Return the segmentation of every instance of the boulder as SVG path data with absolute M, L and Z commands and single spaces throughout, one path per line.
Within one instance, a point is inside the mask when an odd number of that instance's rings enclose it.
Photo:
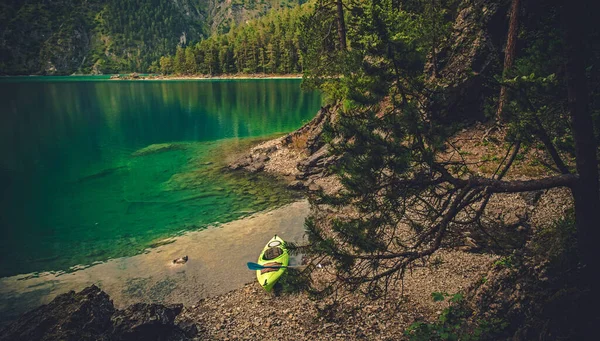
M 529 205 L 535 205 L 540 199 L 544 193 L 543 189 L 538 191 L 527 192 L 519 193 L 519 194 L 524 201 Z
M 294 181 L 288 184 L 287 187 L 288 189 L 297 190 L 301 190 L 306 188 L 306 186 L 304 182 L 302 181 L 296 180 L 298 181 Z
M 261 171 L 265 168 L 266 164 L 265 162 L 253 162 L 253 163 L 246 167 L 246 170 L 252 173 L 256 173 Z
M 112 329 L 111 317 L 116 310 L 109 296 L 93 284 L 77 294 L 73 291 L 58 296 L 51 302 L 27 313 L 0 332 L 0 341 L 33 340 L 110 340 L 108 331 Z
M 232 170 L 239 170 L 244 168 L 248 166 L 252 163 L 252 156 L 245 156 L 241 158 L 240 158 L 229 164 L 228 168 Z
M 266 162 L 270 160 L 269 153 L 270 153 L 277 149 L 260 150 L 259 153 L 246 156 L 244 156 L 229 164 L 228 168 L 231 170 L 237 170 L 244 169 L 252 173 L 255 173 L 261 171 L 265 168 Z
M 168 305 L 139 303 L 122 310 L 116 310 L 109 296 L 93 284 L 77 294 L 73 291 L 58 296 L 48 304 L 44 305 L 25 314 L 16 321 L 10 324 L 0 332 L 0 341 L 7 341 L 34 340 L 47 341 L 62 340 L 66 341 L 107 340 L 164 340 L 168 341 L 185 340 L 195 337 L 198 332 L 197 326 L 190 322 L 184 323 L 180 326 L 174 321 L 183 309 L 183 305 Z
M 324 146 L 304 160 L 298 163 L 297 168 L 301 173 L 297 175 L 297 179 L 307 179 L 314 175 L 323 176 L 328 173 L 328 168 L 336 163 L 337 157 L 329 154 L 329 150 L 326 144 Z
M 183 307 L 181 304 L 165 306 L 160 304 L 137 303 L 121 311 L 117 311 L 112 317 L 113 328 L 112 337 L 115 340 L 166 340 L 185 339 L 184 333 L 174 322 L 176 317 L 181 311 Z

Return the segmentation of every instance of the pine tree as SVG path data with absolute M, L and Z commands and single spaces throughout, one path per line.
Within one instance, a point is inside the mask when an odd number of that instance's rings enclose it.
M 428 32 L 440 32 L 433 28 L 421 29 L 422 25 L 433 24 L 422 13 L 423 2 L 412 2 L 413 6 L 399 7 L 391 0 L 374 0 L 367 4 L 356 4 L 348 21 L 348 51 L 336 55 L 330 35 L 318 35 L 329 22 L 317 12 L 305 17 L 303 26 L 304 62 L 314 83 L 326 92 L 336 105 L 337 119 L 325 130 L 330 150 L 337 163 L 333 168 L 343 187 L 340 192 L 328 195 L 320 192 L 312 200 L 316 210 L 306 223 L 310 246 L 302 251 L 333 260 L 336 278 L 319 293 L 327 294 L 342 286 L 353 292 L 359 290 L 371 297 L 381 297 L 392 281 L 399 279 L 416 262 L 427 258 L 446 245 L 452 245 L 469 227 L 493 235 L 496 225 L 486 218 L 486 208 L 492 197 L 500 193 L 518 193 L 564 187 L 572 189 L 582 259 L 589 271 L 584 286 L 591 287 L 596 284 L 597 257 L 593 256 L 599 209 L 597 141 L 593 134 L 594 122 L 589 109 L 589 90 L 586 86 L 586 66 L 597 62 L 599 57 L 586 51 L 583 37 L 596 35 L 599 30 L 589 23 L 584 24 L 581 2 L 567 10 L 555 4 L 532 4 L 532 15 L 544 18 L 542 23 L 528 23 L 528 34 L 534 39 L 523 55 L 515 60 L 517 76 L 507 81 L 516 95 L 507 102 L 514 113 L 507 123 L 506 142 L 509 146 L 505 157 L 493 174 L 485 175 L 472 169 L 464 159 L 447 157 L 452 148 L 448 138 L 457 130 L 438 118 L 444 116 L 431 110 L 449 110 L 425 104 L 424 97 L 442 98 L 447 94 L 423 75 L 427 55 L 432 53 L 432 37 Z M 525 181 L 505 179 L 524 147 L 544 145 L 553 173 Z M 448 27 L 456 16 L 453 7 L 444 7 L 448 13 L 439 27 Z M 464 32 L 475 35 L 481 28 L 471 21 L 472 27 L 464 28 Z M 565 154 L 574 157 L 577 169 L 573 170 L 564 159 Z M 332 208 L 343 209 L 346 214 L 328 215 Z M 572 130 L 563 123 L 570 115 Z M 556 13 L 563 13 L 564 28 Z M 552 38 L 551 51 L 547 47 L 547 40 Z M 565 74 L 554 74 L 564 66 Z M 334 74 L 343 76 L 332 80 Z
M 198 71 L 196 60 L 196 51 L 194 47 L 192 46 L 188 46 L 185 50 L 185 73 L 188 74 L 196 74 Z
M 186 59 L 185 55 L 185 51 L 183 47 L 179 46 L 178 45 L 174 59 L 174 72 L 177 74 L 182 75 L 180 74 L 185 74 L 186 69 L 185 68 Z
M 171 74 L 174 72 L 173 59 L 170 57 L 164 56 L 160 58 L 160 63 L 159 61 L 161 73 L 165 74 Z

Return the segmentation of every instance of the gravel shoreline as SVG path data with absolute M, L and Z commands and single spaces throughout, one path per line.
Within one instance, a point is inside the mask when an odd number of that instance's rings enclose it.
M 167 325 L 194 332 L 181 339 L 206 340 L 289 340 L 397 340 L 406 339 L 404 332 L 412 324 L 419 321 L 434 322 L 449 305 L 449 301 L 433 302 L 432 293 L 468 294 L 494 276 L 495 264 L 500 257 L 485 252 L 490 249 L 475 235 L 470 235 L 436 252 L 430 259 L 412 264 L 403 277 L 388 286 L 385 299 L 371 300 L 361 293 L 339 289 L 334 295 L 316 300 L 307 293 L 266 293 L 253 278 L 253 274 L 240 264 L 228 275 L 236 278 L 238 282 L 226 283 L 234 290 L 200 294 L 205 289 L 199 282 L 219 285 L 215 273 L 228 265 L 223 263 L 209 269 L 205 264 L 199 264 L 195 274 L 203 278 L 188 283 L 170 300 L 161 299 L 160 304 L 182 302 L 186 304 Z M 296 132 L 259 144 L 229 164 L 229 169 L 235 171 L 266 172 L 288 180 L 290 188 L 310 192 L 316 190 L 335 192 L 341 188 L 336 178 L 328 172 L 328 165 L 333 162 L 327 151 L 327 146 L 319 140 L 321 125 L 331 118 L 331 108 L 323 108 L 314 119 Z M 571 206 L 571 197 L 567 188 L 518 194 L 500 194 L 493 197 L 486 210 L 486 217 L 510 226 L 507 232 L 524 240 L 533 230 L 545 228 Z M 287 205 L 291 210 L 282 213 L 279 220 L 268 219 L 262 220 L 261 216 L 270 214 L 264 212 L 230 224 L 247 225 L 247 233 L 268 240 L 268 235 L 279 234 L 290 226 L 289 219 L 303 210 L 319 215 L 318 206 L 311 206 L 305 201 Z M 181 267 L 192 271 L 196 261 L 204 258 L 201 254 L 190 253 L 199 242 L 193 238 L 167 253 L 167 248 L 177 247 L 176 243 L 165 245 L 163 250 L 155 250 L 160 263 L 168 263 L 174 257 L 189 253 L 190 261 Z M 229 251 L 218 248 L 220 240 L 232 244 L 232 238 L 223 237 L 210 244 L 225 253 L 241 252 L 244 259 L 257 256 L 259 251 L 246 235 Z M 485 155 L 496 154 L 502 150 L 502 143 L 488 146 L 465 142 L 464 149 L 473 160 L 485 160 Z M 335 269 L 325 259 L 311 275 L 316 286 L 335 278 Z M 483 127 L 476 126 L 462 132 L 460 138 L 478 140 Z M 517 170 L 538 171 L 528 166 L 526 158 L 515 165 Z M 507 178 L 527 178 L 524 172 L 516 171 Z M 214 231 L 197 232 L 198 238 L 205 238 Z M 230 281 L 226 271 L 220 281 Z M 485 173 L 486 168 L 479 166 L 479 170 Z M 296 219 L 295 224 L 301 227 L 301 222 Z M 239 233 L 239 227 L 230 229 Z M 245 271 L 236 276 L 235 271 Z M 482 306 L 486 311 L 492 307 Z M 302 232 L 298 230 L 298 241 Z M 484 296 L 489 294 L 480 290 Z
M 386 300 L 368 301 L 363 295 L 356 293 L 346 293 L 335 317 L 328 319 L 320 310 L 328 301 L 314 301 L 306 294 L 283 294 L 277 297 L 265 292 L 254 282 L 226 294 L 208 298 L 191 307 L 186 308 L 179 318 L 183 321 L 194 321 L 200 323 L 203 337 L 211 340 L 266 339 L 329 340 L 339 339 L 350 340 L 360 339 L 387 340 L 405 339 L 404 332 L 415 321 L 435 321 L 449 303 L 433 301 L 431 294 L 435 292 L 454 293 L 465 292 L 483 282 L 499 256 L 481 252 L 486 249 L 472 238 L 467 237 L 463 246 L 440 250 L 434 255 L 435 260 L 415 267 L 391 287 Z M 332 117 L 318 117 L 336 110 L 324 107 L 316 118 L 294 133 L 255 146 L 247 154 L 230 165 L 230 169 L 243 169 L 250 172 L 266 172 L 289 179 L 291 188 L 309 191 L 321 189 L 327 192 L 336 192 L 341 186 L 335 177 L 327 173 L 327 146 L 317 144 L 322 123 Z M 516 233 L 525 236 L 532 228 L 543 228 L 565 212 L 570 205 L 570 197 L 568 189 L 553 189 L 546 191 L 518 194 L 498 194 L 490 203 L 488 213 L 491 219 L 514 224 Z M 484 159 L 483 155 L 499 153 L 503 146 L 501 142 L 484 147 L 481 143 L 463 144 L 463 148 L 470 151 L 473 158 Z M 458 133 L 457 139 L 480 141 L 485 129 L 483 125 L 477 125 Z M 527 172 L 538 172 L 527 165 L 527 159 L 516 163 L 514 174 L 509 174 L 507 178 L 528 178 Z M 320 273 L 333 272 L 325 264 L 312 278 L 319 277 Z
M 367 301 L 360 293 L 349 294 L 341 300 L 340 311 L 331 319 L 318 312 L 325 302 L 312 300 L 306 293 L 273 295 L 264 291 L 257 283 L 251 283 L 225 294 L 212 297 L 202 300 L 196 305 L 186 307 L 178 317 L 179 322 L 196 324 L 200 332 L 200 340 L 253 340 L 257 339 L 274 340 L 278 339 L 291 340 L 351 340 L 358 339 L 381 340 L 397 340 L 402 338 L 404 330 L 413 322 L 419 320 L 431 321 L 436 318 L 449 303 L 432 301 L 431 292 L 442 292 L 455 293 L 466 289 L 475 281 L 482 277 L 497 257 L 483 254 L 470 254 L 458 251 L 441 251 L 438 266 L 415 267 L 411 273 L 406 275 L 402 286 L 400 283 L 389 292 L 388 300 Z M 328 271 L 327 267 L 317 270 L 317 275 Z
M 203 339 L 218 340 L 290 339 L 301 340 L 352 340 L 356 339 L 383 340 L 396 340 L 404 338 L 404 332 L 414 321 L 434 321 L 449 304 L 446 302 L 434 302 L 431 296 L 433 292 L 457 293 L 466 290 L 483 277 L 498 257 L 490 254 L 468 252 L 456 249 L 438 251 L 434 265 L 425 263 L 420 266 L 416 266 L 390 289 L 386 300 L 367 300 L 362 294 L 345 292 L 343 298 L 337 300 L 336 314 L 327 317 L 323 313 L 323 307 L 332 302 L 330 298 L 316 301 L 304 293 L 274 295 L 263 291 L 257 283 L 251 283 L 225 294 L 207 298 L 190 307 L 186 307 L 177 319 L 182 322 L 197 324 Z M 332 110 L 324 107 L 316 118 L 294 133 L 259 144 L 230 164 L 230 169 L 254 172 L 265 172 L 288 179 L 291 188 L 309 191 L 321 189 L 327 192 L 333 192 L 341 189 L 338 180 L 326 172 L 327 159 L 326 146 L 317 144 L 320 127 Z M 330 265 L 325 264 L 313 274 L 313 279 L 331 278 L 333 270 Z

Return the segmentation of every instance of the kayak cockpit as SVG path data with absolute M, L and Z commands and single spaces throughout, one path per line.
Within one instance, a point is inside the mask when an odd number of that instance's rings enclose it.
M 282 239 L 275 235 L 266 245 L 260 255 L 257 263 L 265 267 L 265 268 L 256 271 L 257 280 L 262 287 L 267 291 L 271 291 L 271 290 L 278 280 L 286 271 L 289 261 L 289 255 L 285 243 Z

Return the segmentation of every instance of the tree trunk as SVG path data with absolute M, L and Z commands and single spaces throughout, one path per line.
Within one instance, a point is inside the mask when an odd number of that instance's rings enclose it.
M 337 13 L 338 35 L 340 47 L 340 50 L 344 51 L 347 49 L 346 42 L 346 30 L 344 18 L 343 5 L 342 0 L 338 0 L 336 1 L 337 9 Z
M 432 59 L 432 69 L 434 78 L 438 78 L 439 76 L 438 67 L 437 50 L 436 48 L 438 43 L 437 40 L 437 34 L 438 26 L 437 28 L 438 23 L 435 19 L 435 15 L 433 20 L 431 24 L 433 26 L 432 33 L 432 45 L 431 49 Z M 436 7 L 436 3 L 435 0 L 431 0 L 431 11 L 435 11 Z
M 505 51 L 503 74 L 503 79 L 504 81 L 504 76 L 513 65 L 516 49 L 518 26 L 519 0 L 512 0 L 511 10 L 507 40 Z M 503 113 L 505 104 L 507 100 L 507 88 L 502 84 L 500 91 L 499 102 L 496 116 L 499 121 L 504 121 L 505 119 Z
M 586 266 L 589 283 L 593 287 L 597 287 L 598 272 L 600 270 L 597 252 L 597 245 L 600 240 L 600 195 L 598 173 L 598 166 L 596 154 L 597 146 L 593 131 L 593 124 L 589 108 L 589 101 L 584 58 L 585 54 L 582 42 L 584 38 L 584 32 L 581 21 L 584 16 L 584 7 L 582 1 L 576 0 L 565 5 L 563 10 L 565 30 L 566 58 L 565 70 L 567 82 L 569 109 L 571 115 L 573 135 L 575 143 L 576 167 L 579 175 L 579 179 L 573 189 L 577 225 L 578 245 L 582 259 Z

